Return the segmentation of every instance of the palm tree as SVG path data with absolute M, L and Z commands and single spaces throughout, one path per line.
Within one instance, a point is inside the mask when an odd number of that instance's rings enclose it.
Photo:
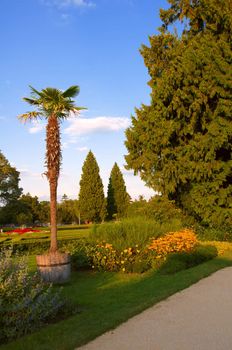
M 79 86 L 72 86 L 63 92 L 58 89 L 49 87 L 38 91 L 30 85 L 31 93 L 31 98 L 24 97 L 23 100 L 35 107 L 35 111 L 25 113 L 18 117 L 25 122 L 29 120 L 29 121 L 44 117 L 47 121 L 46 132 L 46 159 L 45 163 L 47 168 L 46 175 L 48 179 L 50 188 L 50 213 L 51 235 L 50 253 L 54 253 L 58 251 L 57 238 L 57 188 L 62 156 L 60 138 L 60 122 L 63 120 L 68 118 L 71 112 L 78 114 L 80 110 L 84 109 L 86 108 L 75 106 L 75 101 L 72 99 L 79 94 Z

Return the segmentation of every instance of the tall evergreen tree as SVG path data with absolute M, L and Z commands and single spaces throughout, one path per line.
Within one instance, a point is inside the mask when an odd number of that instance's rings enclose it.
M 90 151 L 87 156 L 82 169 L 82 174 L 80 182 L 79 203 L 80 212 L 82 220 L 93 222 L 98 222 L 103 221 L 106 215 L 106 203 L 105 199 L 103 186 L 101 178 L 99 172 L 99 167 L 96 160 L 94 154 Z
M 129 204 L 130 198 L 126 190 L 125 182 L 122 174 L 119 167 L 118 167 L 117 163 L 115 163 L 112 169 L 109 180 L 107 198 L 107 207 L 108 219 L 112 219 L 114 214 L 117 214 L 118 217 L 122 217 L 126 215 L 127 209 Z
M 132 125 L 126 132 L 126 145 L 129 153 L 126 157 L 127 167 L 140 174 L 142 179 L 152 188 L 173 200 L 181 207 L 205 223 L 215 225 L 232 224 L 232 73 L 232 2 L 223 0 L 169 0 L 170 8 L 166 10 L 161 10 L 161 18 L 164 24 L 160 29 L 160 34 L 150 37 L 150 47 L 143 46 L 141 50 L 145 64 L 151 77 L 149 84 L 152 89 L 151 98 L 151 104 L 136 110 L 136 117 L 132 117 Z M 181 21 L 185 23 L 185 28 L 180 38 L 168 31 L 168 27 L 176 21 Z

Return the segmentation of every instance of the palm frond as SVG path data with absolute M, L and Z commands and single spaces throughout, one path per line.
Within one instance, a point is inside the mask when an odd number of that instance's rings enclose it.
M 27 122 L 28 120 L 30 121 L 34 119 L 38 119 L 40 117 L 40 113 L 35 111 L 31 111 L 33 112 L 28 112 L 20 115 L 19 114 L 18 119 L 24 122 Z
M 60 101 L 62 94 L 60 90 L 54 88 L 48 87 L 47 88 L 42 90 L 43 96 L 43 100 L 46 105 L 46 103 L 48 104 L 52 102 L 53 105 L 55 105 L 60 102 Z
M 62 96 L 65 98 L 72 98 L 76 97 L 79 93 L 80 89 L 79 86 L 75 85 L 72 85 L 74 86 L 71 86 L 62 93 Z
M 41 92 L 40 92 L 30 85 L 29 86 L 32 92 L 32 94 L 34 94 L 40 97 L 42 97 L 41 94 Z
M 79 107 L 73 106 L 72 108 L 72 112 L 77 113 L 82 110 L 87 110 L 87 108 L 83 107 Z
M 31 86 L 30 87 L 32 91 L 31 97 L 28 98 L 26 97 L 23 98 L 24 101 L 36 107 L 36 112 L 29 112 L 21 116 L 21 117 L 24 121 L 36 118 L 39 116 L 44 116 L 47 120 L 51 115 L 55 115 L 59 119 L 64 119 L 69 118 L 70 112 L 77 113 L 82 110 L 87 108 L 75 106 L 75 101 L 71 98 L 75 96 L 79 93 L 79 86 L 75 86 L 71 86 L 63 92 L 58 89 L 50 87 L 43 89 L 40 92 Z
M 24 97 L 23 96 L 23 100 L 31 105 L 39 105 L 39 101 L 35 99 Z

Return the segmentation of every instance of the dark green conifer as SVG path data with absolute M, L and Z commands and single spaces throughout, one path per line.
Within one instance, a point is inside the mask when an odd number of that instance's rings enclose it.
M 231 0 L 169 0 L 170 8 L 166 10 L 161 10 L 161 18 L 164 24 L 160 30 L 160 34 L 150 37 L 150 47 L 143 46 L 141 52 L 151 78 L 149 84 L 152 90 L 151 97 L 151 104 L 136 110 L 136 116 L 132 118 L 132 125 L 126 132 L 126 145 L 129 153 L 126 157 L 127 167 L 140 174 L 142 179 L 152 188 L 175 202 L 186 211 L 205 223 L 213 225 L 232 224 L 232 64 L 232 21 Z M 167 30 L 176 20 L 186 23 L 181 38 Z
M 116 162 L 113 167 L 110 175 L 108 188 L 107 199 L 107 207 L 108 219 L 112 219 L 116 213 L 117 217 L 122 217 L 126 215 L 127 209 L 129 204 L 130 198 L 126 190 L 126 188 L 122 173 L 121 173 L 120 169 L 117 164 Z
M 80 212 L 82 220 L 90 222 L 98 222 L 103 221 L 106 215 L 106 203 L 104 195 L 103 184 L 99 172 L 99 167 L 97 163 L 96 159 L 92 152 L 90 151 L 87 156 L 82 169 L 82 174 L 80 182 L 79 203 Z

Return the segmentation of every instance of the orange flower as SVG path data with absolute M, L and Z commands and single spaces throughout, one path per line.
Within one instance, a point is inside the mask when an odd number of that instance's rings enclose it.
M 162 237 L 161 237 L 157 239 L 153 239 L 151 243 L 148 247 L 149 250 L 155 251 L 156 255 L 156 258 L 165 258 L 169 253 L 180 252 L 186 252 L 190 251 L 194 248 L 197 243 L 197 241 L 195 233 L 191 230 L 187 229 L 183 229 L 183 230 L 176 232 L 171 232 Z

